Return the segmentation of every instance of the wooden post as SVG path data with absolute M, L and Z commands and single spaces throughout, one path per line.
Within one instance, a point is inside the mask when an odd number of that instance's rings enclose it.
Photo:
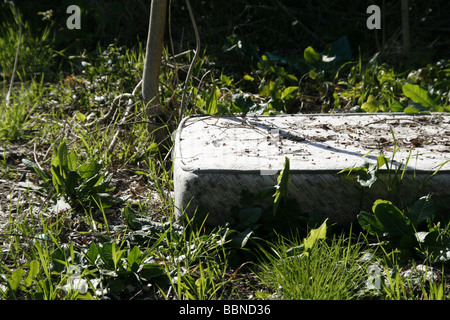
M 144 64 L 142 89 L 145 106 L 149 115 L 161 114 L 158 112 L 159 100 L 159 79 L 161 62 L 161 58 L 165 25 L 165 21 L 167 4 L 167 0 L 152 0 L 150 12 L 148 35 L 146 47 L 146 52 Z

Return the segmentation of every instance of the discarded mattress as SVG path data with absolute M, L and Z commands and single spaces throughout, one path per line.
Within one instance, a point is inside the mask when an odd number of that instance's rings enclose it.
M 338 174 L 341 170 L 359 166 L 365 163 L 377 163 L 377 156 L 382 154 L 391 160 L 393 167 L 406 168 L 401 190 L 406 198 L 413 191 L 419 191 L 420 183 L 437 171 L 420 191 L 420 195 L 432 194 L 433 199 L 444 206 L 450 202 L 450 116 L 446 114 L 418 114 L 378 113 L 374 114 L 320 114 L 257 116 L 192 116 L 184 118 L 176 131 L 174 151 L 174 191 L 176 215 L 191 214 L 198 208 L 208 213 L 208 223 L 219 224 L 226 222 L 233 207 L 240 206 L 240 197 L 243 190 L 256 194 L 267 186 L 274 186 L 287 156 L 290 160 L 289 197 L 295 199 L 302 210 L 307 213 L 314 210 L 335 223 L 344 225 L 354 221 L 360 210 L 370 211 L 374 200 L 385 197 L 390 175 L 384 165 L 378 171 L 378 180 L 369 190 L 360 204 L 361 186 L 346 174 Z

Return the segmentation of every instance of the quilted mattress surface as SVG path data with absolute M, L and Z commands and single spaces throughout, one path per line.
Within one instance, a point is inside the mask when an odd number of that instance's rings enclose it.
M 294 198 L 304 212 L 317 211 L 334 222 L 345 224 L 354 220 L 361 209 L 369 210 L 373 201 L 384 196 L 388 182 L 388 173 L 385 166 L 379 168 L 379 178 L 365 199 L 365 203 L 360 204 L 361 186 L 352 179 L 348 179 L 338 172 L 344 169 L 360 166 L 365 163 L 376 163 L 379 154 L 391 159 L 392 168 L 405 168 L 402 192 L 408 193 L 437 170 L 439 170 L 420 192 L 424 195 L 431 193 L 438 202 L 450 203 L 450 116 L 445 114 L 417 115 L 389 113 L 371 114 L 317 114 L 262 116 L 191 116 L 183 119 L 175 133 L 174 162 L 174 190 L 176 215 L 191 214 L 198 208 L 208 211 L 210 224 L 225 223 L 232 207 L 240 205 L 240 196 L 243 189 L 256 194 L 266 186 L 274 185 L 287 156 L 290 160 L 289 197 Z

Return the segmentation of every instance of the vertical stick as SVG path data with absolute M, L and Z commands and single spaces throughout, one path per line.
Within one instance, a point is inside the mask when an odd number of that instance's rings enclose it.
M 17 10 L 15 6 L 14 1 L 10 2 L 14 10 L 15 18 L 17 19 L 19 26 L 19 37 L 17 46 L 16 51 L 13 69 L 11 76 L 9 89 L 7 93 L 6 100 L 6 106 L 9 107 L 11 94 L 14 81 L 15 74 L 16 72 L 19 55 L 20 47 L 22 36 L 22 29 L 21 20 L 18 14 Z
M 144 102 L 148 114 L 154 114 L 155 112 L 154 107 L 159 104 L 159 80 L 161 60 L 162 49 L 165 25 L 165 21 L 167 2 L 166 0 L 152 0 L 150 14 L 148 35 L 146 47 L 146 52 L 144 64 L 142 89 Z
M 196 50 L 192 61 L 189 68 L 188 73 L 186 77 L 185 84 L 183 92 L 180 110 L 180 120 L 184 117 L 185 109 L 186 109 L 185 100 L 186 92 L 190 76 L 191 76 L 194 67 L 200 50 L 200 38 L 198 32 L 198 30 L 189 0 L 186 0 L 186 3 L 191 21 L 193 26 L 196 40 Z

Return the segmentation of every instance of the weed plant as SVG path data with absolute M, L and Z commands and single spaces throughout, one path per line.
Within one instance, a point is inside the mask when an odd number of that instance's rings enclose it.
M 54 45 L 53 27 L 51 23 L 47 24 L 44 29 L 40 34 L 35 34 L 27 21 L 25 21 L 21 13 L 12 6 L 8 6 L 6 10 L 10 11 L 10 15 L 5 15 L 11 19 L 6 18 L 2 19 L 0 26 L 0 46 L 2 49 L 0 53 L 0 58 L 1 74 L 3 79 L 9 78 L 12 72 L 16 54 L 16 50 L 20 39 L 20 48 L 18 58 L 20 62 L 16 71 L 18 78 L 22 81 L 30 80 L 46 73 L 47 77 L 56 75 L 56 71 L 59 67 L 57 57 L 62 56 L 64 52 L 55 50 Z

